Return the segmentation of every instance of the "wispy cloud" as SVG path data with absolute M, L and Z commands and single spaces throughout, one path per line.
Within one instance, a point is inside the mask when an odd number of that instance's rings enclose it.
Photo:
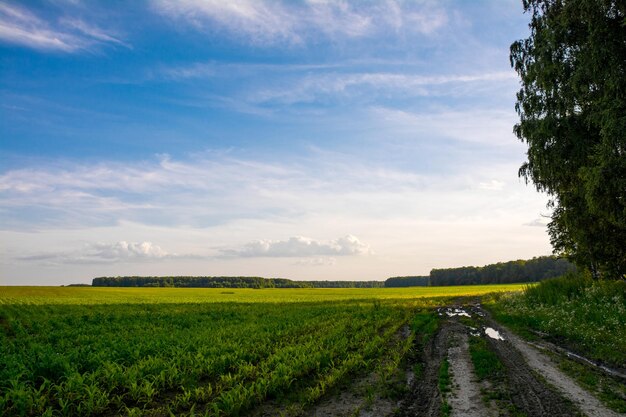
M 512 111 L 477 108 L 465 110 L 444 109 L 428 112 L 416 112 L 379 106 L 371 108 L 371 116 L 385 124 L 391 129 L 398 131 L 409 131 L 420 137 L 436 136 L 449 138 L 463 142 L 510 147 L 519 145 L 512 132 L 512 127 L 516 120 L 516 114 Z
M 492 180 L 484 182 L 480 182 L 478 186 L 479 189 L 487 190 L 492 191 L 498 191 L 503 189 L 505 185 L 506 184 L 502 181 L 496 180 L 497 179 L 492 179 Z
M 82 50 L 89 50 L 98 45 L 109 44 L 130 47 L 115 34 L 79 19 L 69 19 L 63 18 L 56 20 L 42 18 L 24 7 L 0 2 L 0 41 L 44 51 L 76 52 Z
M 222 251 L 225 256 L 234 257 L 308 257 L 331 256 L 351 256 L 371 253 L 370 246 L 362 242 L 356 237 L 352 235 L 346 235 L 346 236 L 330 241 L 325 242 L 306 237 L 299 236 L 290 238 L 282 241 L 266 240 L 257 240 L 249 243 L 238 249 L 225 249 Z
M 515 75 L 510 71 L 502 72 L 475 74 L 458 74 L 431 76 L 425 75 L 401 73 L 375 72 L 349 73 L 319 73 L 302 77 L 295 80 L 287 87 L 283 85 L 279 88 L 267 88 L 258 90 L 248 95 L 248 100 L 257 103 L 269 103 L 292 104 L 304 102 L 313 102 L 325 97 L 347 96 L 352 95 L 367 96 L 369 102 L 379 94 L 396 97 L 433 96 L 440 95 L 453 95 L 455 91 L 451 86 L 465 84 L 509 82 L 515 79 Z
M 252 44 L 274 44 L 278 43 L 301 44 L 312 38 L 323 36 L 331 39 L 364 37 L 390 30 L 396 32 L 415 32 L 428 35 L 434 32 L 447 23 L 447 15 L 442 8 L 409 2 L 389 0 L 383 3 L 366 3 L 355 1 L 311 0 L 300 2 L 261 0 L 208 1 L 194 0 L 153 0 L 153 7 L 158 13 L 204 31 L 225 31 Z
M 318 111 L 337 105 L 357 109 L 396 101 L 426 97 L 439 100 L 465 100 L 469 97 L 499 97 L 503 91 L 514 91 L 515 75 L 513 71 L 458 73 L 435 75 L 421 74 L 419 68 L 410 62 L 406 64 L 378 62 L 373 63 L 348 61 L 328 64 L 255 64 L 204 62 L 150 69 L 147 79 L 170 82 L 188 82 L 195 87 L 187 97 L 181 99 L 174 104 L 196 107 L 224 107 L 233 111 L 267 116 L 281 110 L 298 113 L 300 104 L 305 104 L 307 109 L 316 104 Z M 227 93 L 220 92 L 221 85 L 236 80 L 241 87 Z
M 529 222 L 525 223 L 524 222 L 524 226 L 535 227 L 540 227 L 544 228 L 548 226 L 549 219 L 544 217 L 542 218 L 536 218 Z
M 515 166 L 462 167 L 458 172 L 449 172 L 444 175 L 389 167 L 385 158 L 378 162 L 339 153 L 312 151 L 309 155 L 291 159 L 287 162 L 265 162 L 237 157 L 233 154 L 210 154 L 187 160 L 177 160 L 164 156 L 156 161 L 134 162 L 130 164 L 108 162 L 87 166 L 75 162 L 11 170 L 0 175 L 0 210 L 3 214 L 0 227 L 18 230 L 23 228 L 80 227 L 117 224 L 121 221 L 132 221 L 146 224 L 185 225 L 200 227 L 226 223 L 240 219 L 287 219 L 291 221 L 310 215 L 320 216 L 337 214 L 366 216 L 373 219 L 419 212 L 423 215 L 435 216 L 458 212 L 454 201 L 467 200 L 462 211 L 469 212 L 473 203 L 481 207 L 480 196 L 474 196 L 477 183 L 489 184 L 499 170 L 507 169 L 515 179 Z
M 320 71 L 356 65 L 356 62 L 343 62 L 311 64 L 285 64 L 263 63 L 241 63 L 211 61 L 207 62 L 195 62 L 184 65 L 166 66 L 149 71 L 151 78 L 163 78 L 176 81 L 199 78 L 210 78 L 218 76 L 223 77 L 248 77 L 268 73 L 277 74 L 294 73 L 303 72 Z
M 318 257 L 314 258 L 307 258 L 299 259 L 292 265 L 303 266 L 315 266 L 313 267 L 331 266 L 336 265 L 337 261 L 336 258 L 328 257 Z
M 42 252 L 35 254 L 17 257 L 17 261 L 25 261 L 42 263 L 47 264 L 91 264 L 152 261 L 176 258 L 180 258 L 182 256 L 167 252 L 160 247 L 150 242 L 134 242 L 121 241 L 114 243 L 90 243 L 77 250 L 57 252 Z

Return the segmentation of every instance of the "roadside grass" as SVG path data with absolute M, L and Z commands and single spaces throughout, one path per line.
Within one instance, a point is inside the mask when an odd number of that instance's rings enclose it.
M 436 314 L 432 311 L 427 310 L 423 310 L 414 316 L 410 325 L 412 332 L 417 335 L 417 340 L 420 347 L 425 346 L 433 337 L 439 327 L 439 320 Z
M 559 369 L 577 381 L 583 387 L 594 394 L 604 404 L 609 408 L 619 413 L 626 413 L 626 384 L 619 382 L 612 378 L 596 370 L 592 369 L 588 366 L 575 361 L 555 353 L 550 353 L 554 360 L 558 363 Z
M 503 381 L 505 377 L 505 368 L 495 353 L 489 349 L 486 341 L 484 338 L 477 336 L 472 336 L 469 340 L 470 354 L 474 368 L 475 373 L 479 380 Z
M 440 416 L 444 417 L 449 417 L 451 414 L 451 407 L 447 400 L 447 394 L 451 392 L 452 377 L 450 372 L 448 360 L 446 356 L 442 362 L 439 369 L 438 376 L 438 387 L 442 397 L 442 403 Z
M 626 366 L 626 281 L 595 281 L 586 273 L 571 273 L 562 277 L 544 281 L 517 294 L 495 294 L 484 301 L 484 306 L 489 309 L 495 318 L 528 340 L 534 340 L 543 337 L 547 340 L 597 362 L 623 370 Z M 576 380 L 584 387 L 592 392 L 608 407 L 618 412 L 626 413 L 626 387 L 622 382 L 610 377 L 591 367 L 564 357 L 562 354 L 552 354 L 561 370 Z
M 485 307 L 489 309 L 497 320 L 509 326 L 527 338 L 532 330 L 548 334 L 550 340 L 579 353 L 588 358 L 619 368 L 626 368 L 626 281 L 594 281 L 588 275 L 571 273 L 560 278 L 543 281 L 538 285 L 526 288 L 523 293 L 513 294 L 497 294 L 491 297 L 491 302 L 484 302 Z
M 474 367 L 474 371 L 479 381 L 488 383 L 489 389 L 483 388 L 481 390 L 483 400 L 489 404 L 492 400 L 497 404 L 498 408 L 506 410 L 506 415 L 514 417 L 527 417 L 526 413 L 516 407 L 512 400 L 508 385 L 508 380 L 505 367 L 497 356 L 489 347 L 487 342 L 483 337 L 477 336 L 471 336 L 469 340 L 469 346 L 470 356 Z

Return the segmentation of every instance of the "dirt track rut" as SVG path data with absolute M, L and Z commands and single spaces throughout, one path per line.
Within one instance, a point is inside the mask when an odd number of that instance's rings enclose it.
M 421 375 L 417 376 L 409 388 L 409 393 L 401 404 L 400 408 L 395 415 L 398 417 L 411 417 L 416 416 L 435 417 L 439 417 L 442 403 L 442 398 L 438 388 L 438 377 L 439 367 L 447 352 L 449 338 L 451 331 L 450 326 L 443 326 L 436 334 L 432 340 L 425 346 L 421 358 L 419 359 L 422 370 Z
M 503 333 L 515 348 L 519 350 L 527 364 L 533 369 L 544 377 L 549 383 L 553 385 L 567 398 L 571 401 L 588 417 L 618 417 L 624 414 L 619 414 L 605 407 L 600 401 L 583 389 L 573 380 L 568 376 L 561 372 L 549 357 L 537 350 L 509 331 L 502 329 Z
M 468 306 L 456 306 L 443 310 L 440 329 L 431 342 L 424 348 L 421 359 L 423 371 L 421 377 L 414 381 L 409 394 L 402 403 L 400 409 L 395 415 L 401 417 L 415 416 L 424 417 L 433 417 L 441 415 L 442 397 L 438 387 L 438 373 L 440 364 L 447 355 L 453 380 L 453 390 L 445 396 L 452 409 L 452 416 L 477 416 L 508 415 L 521 412 L 528 416 L 563 417 L 581 416 L 594 417 L 616 417 L 622 415 L 612 411 L 557 368 L 548 356 L 534 348 L 495 322 L 478 305 Z M 504 366 L 506 378 L 504 389 L 508 394 L 499 404 L 500 410 L 489 408 L 483 400 L 481 390 L 482 385 L 475 378 L 468 348 L 468 337 L 484 337 L 490 350 L 495 353 Z M 480 336 L 468 336 L 470 328 L 460 323 L 459 316 L 469 314 L 481 324 L 483 330 Z M 487 336 L 484 331 L 488 326 L 500 331 L 504 340 Z
M 517 348 L 505 336 L 505 340 L 487 339 L 491 350 L 495 352 L 500 360 L 505 366 L 511 398 L 516 407 L 531 416 L 562 417 L 571 417 L 579 414 L 575 408 L 559 393 L 547 384 L 530 368 Z
M 458 329 L 454 334 L 452 338 L 452 345 L 448 350 L 448 356 L 454 389 L 448 399 L 448 402 L 452 409 L 451 417 L 485 417 L 492 416 L 494 413 L 487 409 L 481 397 L 480 387 L 475 376 L 469 352 L 468 336 L 464 327 L 460 326 L 454 326 Z

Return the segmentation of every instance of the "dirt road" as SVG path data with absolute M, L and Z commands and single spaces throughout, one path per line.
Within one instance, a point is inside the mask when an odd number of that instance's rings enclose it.
M 408 376 L 404 395 L 393 399 L 375 391 L 372 387 L 380 387 L 375 373 L 355 379 L 340 391 L 323 399 L 305 410 L 297 410 L 292 413 L 287 410 L 271 408 L 264 412 L 252 414 L 256 417 L 280 414 L 286 416 L 327 417 L 347 416 L 375 417 L 494 417 L 498 416 L 559 417 L 585 416 L 590 417 L 611 417 L 626 416 L 609 409 L 560 370 L 548 355 L 520 338 L 496 322 L 477 303 L 459 304 L 438 309 L 439 328 L 431 339 L 425 343 L 416 336 L 413 351 L 404 367 Z M 477 377 L 475 369 L 477 362 L 473 355 L 487 354 L 498 366 L 497 377 Z M 448 371 L 451 381 L 449 392 L 441 393 L 442 363 L 447 359 L 449 366 Z M 486 351 L 476 353 L 477 345 L 482 346 Z M 404 331 L 400 337 L 407 337 Z
M 522 414 L 529 416 L 564 417 L 578 416 L 599 417 L 615 417 L 624 415 L 608 409 L 599 400 L 582 388 L 571 378 L 564 374 L 548 356 L 492 320 L 478 304 L 452 306 L 440 310 L 441 322 L 440 329 L 433 341 L 424 351 L 422 357 L 424 372 L 421 378 L 416 380 L 395 415 L 403 417 L 414 416 L 436 417 L 448 412 L 452 416 L 510 416 Z M 470 356 L 468 338 L 482 337 L 491 352 L 495 353 L 504 370 L 504 378 L 494 384 L 487 381 L 479 381 L 474 372 L 474 366 Z M 439 366 L 444 357 L 448 358 L 452 380 L 452 391 L 442 396 L 437 387 Z M 451 410 L 442 410 L 444 399 Z

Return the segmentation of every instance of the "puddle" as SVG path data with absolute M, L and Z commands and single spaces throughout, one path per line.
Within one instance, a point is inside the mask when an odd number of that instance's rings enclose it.
M 467 312 L 462 309 L 456 308 L 452 309 L 450 309 L 446 310 L 446 314 L 451 317 L 454 316 L 460 316 L 471 317 Z
M 491 338 L 497 340 L 505 340 L 500 334 L 498 331 L 490 327 L 486 327 L 485 330 L 485 334 Z
M 556 345 L 550 344 L 547 347 L 540 343 L 536 343 L 529 341 L 525 341 L 529 344 L 539 350 L 548 351 L 553 350 L 568 357 L 573 360 L 589 365 L 600 370 L 609 375 L 626 381 L 626 374 L 614 369 L 612 369 L 600 363 L 598 363 L 585 357 Z M 550 337 L 548 333 L 532 330 L 532 332 L 544 338 Z
M 588 364 L 592 366 L 600 369 L 606 373 L 613 376 L 621 379 L 626 380 L 626 374 L 624 374 L 600 364 L 593 361 L 575 353 L 564 349 L 562 349 L 568 357 Z

